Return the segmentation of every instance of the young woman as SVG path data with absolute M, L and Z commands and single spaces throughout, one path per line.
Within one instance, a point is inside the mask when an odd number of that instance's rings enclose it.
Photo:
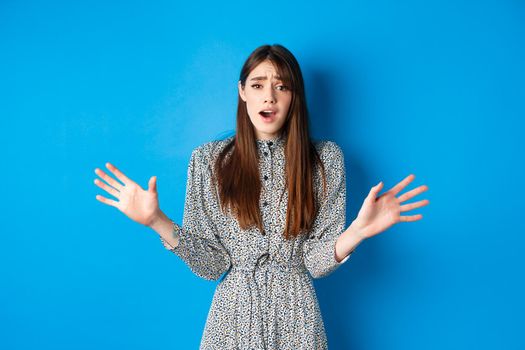
M 429 188 L 422 186 L 396 197 L 415 177 L 410 175 L 379 197 L 382 182 L 372 188 L 365 199 L 357 218 L 346 228 L 346 183 L 344 157 L 341 148 L 333 141 L 311 142 L 308 126 L 308 117 L 302 73 L 294 55 L 281 45 L 264 45 L 252 52 L 242 68 L 238 85 L 239 93 L 236 134 L 225 139 L 208 142 L 193 149 L 189 163 L 184 212 L 182 226 L 174 222 L 160 210 L 155 176 L 150 178 L 146 191 L 108 162 L 107 168 L 123 185 L 98 168 L 94 170 L 107 184 L 97 179 L 94 183 L 119 200 L 113 200 L 97 195 L 99 201 L 117 208 L 130 218 L 155 230 L 164 246 L 182 259 L 196 275 L 214 281 L 224 276 L 217 285 L 205 326 L 200 349 L 327 349 L 327 341 L 324 326 L 312 280 L 330 274 L 345 262 L 363 240 L 384 231 L 395 223 L 420 220 L 422 215 L 400 216 L 401 212 L 427 205 L 429 200 L 400 205 Z

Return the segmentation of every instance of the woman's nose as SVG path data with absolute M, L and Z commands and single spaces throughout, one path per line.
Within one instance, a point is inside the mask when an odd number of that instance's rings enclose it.
M 274 91 L 272 90 L 268 91 L 270 92 L 266 92 L 266 95 L 264 101 L 265 103 L 270 102 L 276 103 L 275 102 L 275 98 Z

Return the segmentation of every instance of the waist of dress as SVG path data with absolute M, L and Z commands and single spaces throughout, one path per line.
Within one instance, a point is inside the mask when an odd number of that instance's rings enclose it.
M 257 271 L 267 271 L 276 273 L 293 274 L 303 274 L 307 272 L 307 270 L 304 264 L 300 265 L 285 265 L 281 264 L 271 261 L 267 261 L 260 263 L 258 262 L 253 265 L 245 264 L 233 264 L 230 269 L 229 273 L 254 273 Z

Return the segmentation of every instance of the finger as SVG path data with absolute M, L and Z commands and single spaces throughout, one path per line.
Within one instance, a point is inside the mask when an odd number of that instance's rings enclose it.
M 118 207 L 118 202 L 104 197 L 100 195 L 96 195 L 96 199 L 103 203 L 114 207 Z
M 102 170 L 98 168 L 96 168 L 95 171 L 95 173 L 101 177 L 103 179 L 110 185 L 120 191 L 122 190 L 124 186 L 120 183 L 108 175 Z
M 125 184 L 127 185 L 133 182 L 132 180 L 131 180 L 126 176 L 118 169 L 113 165 L 111 163 L 107 162 L 106 165 L 107 168 L 120 180 Z
M 428 190 L 428 186 L 424 185 L 423 185 L 416 188 L 405 193 L 398 197 L 398 202 L 403 202 L 412 198 L 419 194 Z
M 423 216 L 420 214 L 416 214 L 418 215 L 406 216 L 400 216 L 399 219 L 400 219 L 399 221 L 405 222 L 409 222 L 416 221 L 422 219 Z
M 156 193 L 157 191 L 157 187 L 156 182 L 157 184 L 157 178 L 156 176 L 152 176 L 149 181 L 148 184 L 148 191 L 153 192 L 151 193 Z
M 394 196 L 396 195 L 403 189 L 412 181 L 414 180 L 415 176 L 414 174 L 411 174 L 405 178 L 389 190 L 388 192 L 392 193 Z
M 407 204 L 400 206 L 400 211 L 402 212 L 410 210 L 424 206 L 429 204 L 429 201 L 427 200 L 423 200 L 416 202 Z
M 106 184 L 98 179 L 95 179 L 94 182 L 97 186 L 103 189 L 110 194 L 117 198 L 119 198 L 119 196 L 120 192 Z

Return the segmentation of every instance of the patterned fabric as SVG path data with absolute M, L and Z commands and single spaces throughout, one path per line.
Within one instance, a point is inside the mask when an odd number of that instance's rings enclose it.
M 320 210 L 311 231 L 291 241 L 283 239 L 288 194 L 285 188 L 285 148 L 286 136 L 279 136 L 271 140 L 257 140 L 260 175 L 262 186 L 260 205 L 263 220 L 264 232 L 255 227 L 243 231 L 229 209 L 226 214 L 221 211 L 216 187 L 212 188 L 211 177 L 213 162 L 221 150 L 234 136 L 225 139 L 208 142 L 194 149 L 189 163 L 184 212 L 182 225 L 173 223 L 173 234 L 177 241 L 176 247 L 172 247 L 160 236 L 163 246 L 179 256 L 196 275 L 209 280 L 216 280 L 223 276 L 217 285 L 204 329 L 200 349 L 327 349 L 327 338 L 312 278 L 320 278 L 331 273 L 348 260 L 353 251 L 339 264 L 335 259 L 335 241 L 346 228 L 346 188 L 344 160 L 342 151 L 336 143 L 331 141 L 320 141 L 314 143 L 325 166 L 328 192 L 322 201 Z M 320 168 L 316 168 L 314 183 L 317 199 L 323 195 Z

